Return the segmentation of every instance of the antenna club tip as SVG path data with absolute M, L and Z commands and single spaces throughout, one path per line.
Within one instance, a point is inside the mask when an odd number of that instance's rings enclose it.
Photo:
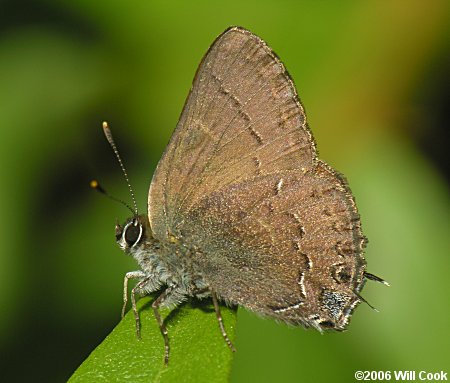
M 103 121 L 102 124 L 103 129 L 107 129 L 108 127 L 108 122 L 107 121 Z
M 103 194 L 107 194 L 105 190 L 102 187 L 96 179 L 90 181 L 90 187 L 95 190 Z

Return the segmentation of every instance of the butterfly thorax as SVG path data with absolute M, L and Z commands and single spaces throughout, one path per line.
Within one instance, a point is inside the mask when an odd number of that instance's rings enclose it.
M 182 297 L 197 295 L 197 292 L 204 291 L 207 286 L 200 275 L 193 270 L 193 266 L 190 261 L 190 249 L 182 244 L 177 239 L 162 242 L 154 238 L 146 215 L 141 215 L 127 220 L 123 227 L 116 224 L 116 240 L 120 248 L 135 259 L 146 276 L 147 281 L 144 285 L 143 292 L 148 293 L 157 290 L 163 285 L 169 286 L 174 285 L 178 285 L 178 300 L 182 300 Z

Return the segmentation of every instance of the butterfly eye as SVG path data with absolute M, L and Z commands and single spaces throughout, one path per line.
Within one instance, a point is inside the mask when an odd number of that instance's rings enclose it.
M 132 247 L 137 244 L 140 240 L 142 235 L 142 226 L 139 224 L 136 225 L 132 223 L 131 223 L 127 225 L 125 229 L 124 236 L 125 241 L 129 247 Z

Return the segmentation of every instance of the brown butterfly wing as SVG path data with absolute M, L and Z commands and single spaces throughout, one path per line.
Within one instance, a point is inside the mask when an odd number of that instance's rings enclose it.
M 247 179 L 255 175 L 283 169 L 298 169 L 311 167 L 315 156 L 315 148 L 312 136 L 306 125 L 305 115 L 297 96 L 295 88 L 282 63 L 262 40 L 245 29 L 232 27 L 217 38 L 201 62 L 178 124 L 154 175 L 149 194 L 149 216 L 152 229 L 156 238 L 163 240 L 170 234 L 176 234 L 188 211 L 202 198 L 218 188 Z
M 205 197 L 188 214 L 182 233 L 201 246 L 195 258 L 196 265 L 202 270 L 209 284 L 220 296 L 229 301 L 290 323 L 317 326 L 325 322 L 325 327 L 344 328 L 353 309 L 359 301 L 358 292 L 362 286 L 365 261 L 362 254 L 365 241 L 361 231 L 359 217 L 350 192 L 344 180 L 321 160 L 311 169 L 302 171 L 282 170 L 252 178 L 220 189 Z
M 149 194 L 149 219 L 155 237 L 163 241 L 174 235 L 194 250 L 193 260 L 213 289 L 224 299 L 288 322 L 323 327 L 344 328 L 353 309 L 359 301 L 357 293 L 362 286 L 365 263 L 362 255 L 364 242 L 359 219 L 352 196 L 343 178 L 317 158 L 313 139 L 306 125 L 306 118 L 293 84 L 282 63 L 262 40 L 245 29 L 235 27 L 226 31 L 216 40 L 202 60 L 177 127 L 154 175 Z

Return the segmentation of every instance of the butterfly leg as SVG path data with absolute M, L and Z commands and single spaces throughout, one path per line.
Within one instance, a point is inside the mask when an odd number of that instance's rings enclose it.
M 165 346 L 165 350 L 164 359 L 165 365 L 168 365 L 169 355 L 169 341 L 167 329 L 161 316 L 159 312 L 159 309 L 178 286 L 175 284 L 169 286 L 152 304 L 154 315 L 157 321 L 164 339 Z
M 131 291 L 131 299 L 133 312 L 135 317 L 136 331 L 136 335 L 139 340 L 141 338 L 140 331 L 140 319 L 136 304 L 136 295 L 139 290 L 140 289 L 153 277 L 151 276 L 146 276 L 146 274 L 144 274 L 145 278 L 140 280 Z
M 230 348 L 233 352 L 237 352 L 233 344 L 230 340 L 228 336 L 224 326 L 222 317 L 216 294 L 212 291 L 211 290 L 211 294 L 215 311 L 216 315 L 222 335 L 225 341 Z
M 140 279 L 145 278 L 146 274 L 142 271 L 133 271 L 126 273 L 126 274 L 124 278 L 123 291 L 123 305 L 122 309 L 121 318 L 123 319 L 125 315 L 125 312 L 128 300 L 128 281 L 131 279 Z

